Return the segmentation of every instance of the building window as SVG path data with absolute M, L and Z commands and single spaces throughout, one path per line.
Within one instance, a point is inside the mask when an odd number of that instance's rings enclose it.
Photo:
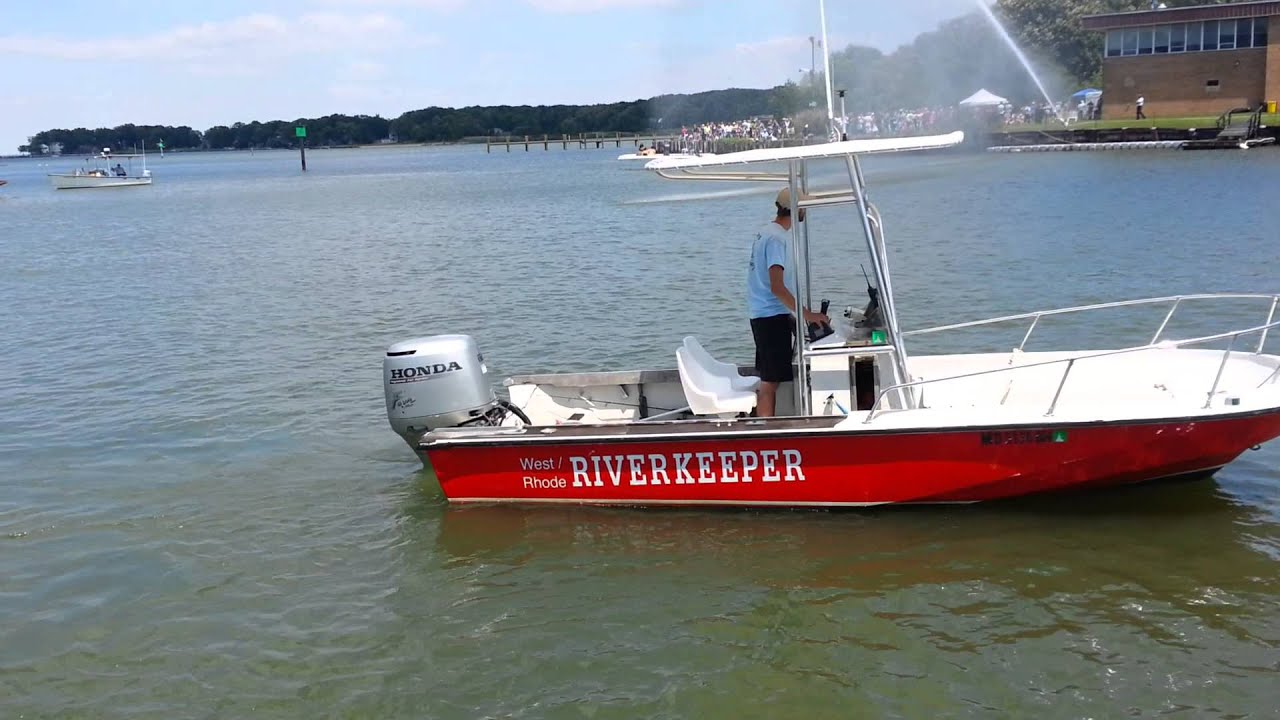
M 1219 22 L 1219 41 L 1218 48 L 1222 50 L 1236 49 L 1236 20 L 1224 20 Z
M 1268 18 L 1212 21 L 1112 30 L 1107 33 L 1105 40 L 1105 53 L 1107 57 L 1244 49 L 1266 47 L 1268 43 Z
M 1155 27 L 1154 34 L 1154 52 L 1157 54 L 1165 54 L 1170 52 L 1170 27 L 1166 26 Z
M 1127 56 L 1138 55 L 1138 34 L 1137 30 L 1125 30 L 1123 38 L 1122 55 Z
M 1123 36 L 1123 31 L 1119 30 L 1112 30 L 1108 32 L 1106 39 L 1106 57 L 1115 57 L 1121 55 Z
M 1144 28 L 1139 31 L 1139 37 L 1138 54 L 1143 55 L 1149 55 L 1153 53 L 1154 37 L 1154 31 L 1150 28 Z
M 1187 30 L 1186 49 L 1189 52 L 1197 52 L 1203 49 L 1202 40 L 1203 23 L 1197 22 L 1195 23 L 1188 23 L 1186 26 Z
M 1251 47 L 1252 41 L 1252 28 L 1253 20 L 1249 19 L 1236 20 L 1235 46 L 1240 49 Z

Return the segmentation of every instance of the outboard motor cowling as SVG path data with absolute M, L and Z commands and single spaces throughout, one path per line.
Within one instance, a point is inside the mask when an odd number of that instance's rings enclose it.
M 493 413 L 504 414 L 487 377 L 487 369 L 474 338 L 464 335 L 441 335 L 397 343 L 389 348 L 384 359 L 384 387 L 388 418 L 393 429 L 413 446 L 423 432 L 434 429 L 467 425 L 479 422 L 491 425 Z

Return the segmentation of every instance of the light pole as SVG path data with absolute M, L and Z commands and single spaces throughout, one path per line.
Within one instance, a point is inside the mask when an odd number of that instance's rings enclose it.
M 815 36 L 810 35 L 809 39 L 811 44 L 811 57 L 810 84 L 812 85 L 816 84 L 816 52 L 817 42 Z

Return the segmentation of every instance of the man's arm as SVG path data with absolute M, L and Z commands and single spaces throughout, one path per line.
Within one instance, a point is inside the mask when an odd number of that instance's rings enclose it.
M 771 291 L 787 309 L 794 313 L 796 309 L 796 304 L 794 296 L 786 286 L 784 279 L 784 267 L 777 265 L 772 265 L 769 269 Z M 811 323 L 829 323 L 829 318 L 821 313 L 816 313 L 806 308 L 803 313 L 805 321 Z

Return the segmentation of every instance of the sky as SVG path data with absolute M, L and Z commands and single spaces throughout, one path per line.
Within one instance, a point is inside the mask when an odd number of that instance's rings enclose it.
M 318 116 L 332 113 L 397 115 L 429 106 L 612 102 L 730 87 L 768 87 L 798 78 L 811 62 L 810 35 L 819 35 L 818 0 L 215 0 L 58 0 L 55 9 L 38 2 L 0 1 L 0 154 L 11 154 L 35 132 L 56 127 L 109 127 L 125 123 L 187 125 L 202 131 L 216 124 Z M 889 51 L 973 7 L 973 0 L 827 0 L 829 35 L 834 49 L 856 42 Z

